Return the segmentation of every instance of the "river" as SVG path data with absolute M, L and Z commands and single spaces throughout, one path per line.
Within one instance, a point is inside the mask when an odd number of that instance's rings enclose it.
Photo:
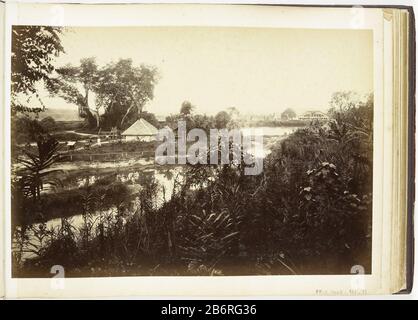
M 182 169 L 178 166 L 174 166 L 168 170 L 165 166 L 164 170 L 148 161 L 146 162 L 140 162 L 140 166 L 135 162 L 128 162 L 116 165 L 111 163 L 102 164 L 94 162 L 95 173 L 90 173 L 86 165 L 82 166 L 76 163 L 60 164 L 60 168 L 72 172 L 80 171 L 80 175 L 66 182 L 65 189 L 75 189 L 94 184 L 97 180 L 113 171 L 116 172 L 116 181 L 121 182 L 128 185 L 132 191 L 138 191 L 142 188 L 141 183 L 141 177 L 148 175 L 152 176 L 159 185 L 158 193 L 155 204 L 157 208 L 171 199 L 173 193 L 175 181 L 181 181 L 182 177 Z M 243 135 L 263 135 L 263 146 L 254 145 L 258 142 L 253 142 L 252 150 L 257 153 L 253 156 L 265 158 L 271 151 L 270 147 L 299 128 L 296 127 L 261 127 L 257 128 L 242 128 Z M 69 218 L 72 226 L 79 229 L 85 222 L 83 215 L 75 213 L 72 217 Z M 60 227 L 62 223 L 62 218 L 56 218 L 50 220 L 45 223 L 47 229 L 56 229 Z M 117 212 L 116 208 L 112 208 L 103 212 L 96 212 L 92 216 L 99 216 L 103 214 L 110 216 L 115 217 Z M 32 246 L 36 247 L 41 245 L 33 235 L 33 231 L 29 231 L 28 235 L 31 240 Z M 34 255 L 28 252 L 24 254 L 23 259 L 31 258 Z M 30 229 L 37 230 L 41 224 L 33 224 Z M 133 199 L 133 211 L 136 205 Z M 99 221 L 95 218 L 93 221 Z

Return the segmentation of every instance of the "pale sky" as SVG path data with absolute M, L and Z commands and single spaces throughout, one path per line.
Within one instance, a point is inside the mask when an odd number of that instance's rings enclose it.
M 235 107 L 242 113 L 266 114 L 279 113 L 289 107 L 300 113 L 307 110 L 327 110 L 329 101 L 333 92 L 351 90 L 361 93 L 373 92 L 373 40 L 371 31 L 363 30 L 327 30 L 248 28 L 157 27 L 108 27 L 84 28 L 69 28 L 61 40 L 66 52 L 56 59 L 56 67 L 69 63 L 78 64 L 81 58 L 95 56 L 100 66 L 120 58 L 131 58 L 135 65 L 145 64 L 157 66 L 160 79 L 154 90 L 155 98 L 146 105 L 146 110 L 159 115 L 178 113 L 182 102 L 188 100 L 197 106 L 195 112 L 200 113 L 214 114 L 229 107 Z M 59 98 L 49 99 L 44 97 L 45 105 L 52 108 L 66 108 L 71 106 Z

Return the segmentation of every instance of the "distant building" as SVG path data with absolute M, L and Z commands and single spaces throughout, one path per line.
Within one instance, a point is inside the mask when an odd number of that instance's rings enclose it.
M 308 121 L 316 120 L 323 121 L 328 120 L 329 118 L 326 114 L 320 111 L 307 111 L 298 117 L 299 120 Z
M 143 120 L 142 118 L 138 120 L 122 133 L 122 137 L 127 141 L 152 141 L 156 140 L 156 135 L 158 131 L 157 128 L 144 119 Z

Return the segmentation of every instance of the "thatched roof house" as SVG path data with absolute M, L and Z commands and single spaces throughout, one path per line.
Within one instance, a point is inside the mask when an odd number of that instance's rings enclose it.
M 158 129 L 144 119 L 141 118 L 134 123 L 127 129 L 122 133 L 122 137 L 126 140 L 130 141 L 134 140 L 147 141 L 151 141 L 155 140 L 156 135 L 158 131 Z

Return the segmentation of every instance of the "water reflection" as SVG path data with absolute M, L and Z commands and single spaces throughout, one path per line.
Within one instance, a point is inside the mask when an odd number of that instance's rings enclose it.
M 157 193 L 153 203 L 156 209 L 160 207 L 172 198 L 176 183 L 180 183 L 184 180 L 182 168 L 173 166 L 169 169 L 153 168 L 133 168 L 128 166 L 125 170 L 118 168 L 112 171 L 104 173 L 99 170 L 95 173 L 80 174 L 83 176 L 74 176 L 66 179 L 63 189 L 69 190 L 91 186 L 103 179 L 107 177 L 113 177 L 115 181 L 125 184 L 133 195 L 138 194 L 144 187 L 144 183 L 152 179 L 158 184 Z M 253 156 L 265 158 L 271 151 L 270 145 L 282 137 L 294 132 L 297 128 L 291 127 L 281 128 L 258 128 L 258 131 L 251 128 L 246 128 L 242 129 L 243 135 L 248 135 L 261 134 L 265 137 L 263 146 L 254 140 L 249 151 Z M 27 233 L 29 248 L 37 248 L 42 247 L 42 241 L 36 237 L 36 230 L 43 228 L 53 231 L 61 228 L 64 220 L 61 218 L 56 218 L 48 221 L 44 224 L 40 223 L 34 224 L 30 227 Z M 114 206 L 108 209 L 95 212 L 89 214 L 89 219 L 90 227 L 94 227 L 104 219 L 109 222 L 113 222 L 117 219 L 124 223 L 123 213 L 119 212 L 118 208 Z M 86 216 L 79 212 L 75 212 L 74 215 L 65 220 L 76 229 L 82 228 L 86 223 Z M 131 201 L 127 209 L 132 213 L 136 212 L 140 204 L 138 197 L 134 197 Z M 28 250 L 22 253 L 23 260 L 36 256 L 33 250 Z M 52 190 L 45 188 L 44 192 L 52 192 Z M 14 241 L 14 246 L 13 250 L 17 250 Z
M 132 214 L 139 211 L 140 205 L 139 197 L 134 197 L 125 209 L 129 212 L 121 212 L 115 205 L 106 210 L 98 210 L 88 214 L 76 213 L 70 217 L 66 218 L 57 218 L 51 219 L 43 223 L 35 223 L 28 227 L 24 237 L 26 237 L 23 251 L 21 252 L 16 238 L 11 249 L 15 252 L 20 252 L 22 261 L 36 257 L 36 251 L 40 250 L 43 245 L 42 240 L 37 235 L 41 229 L 47 230 L 52 233 L 57 233 L 63 225 L 65 223 L 69 224 L 75 231 L 79 231 L 88 224 L 88 228 L 94 228 L 105 220 L 107 224 L 112 224 L 118 221 L 123 225 L 126 221 L 125 214 Z M 162 170 L 152 169 L 129 171 L 118 173 L 114 176 L 115 181 L 121 182 L 128 185 L 133 194 L 136 194 L 142 190 L 148 178 L 153 179 L 157 184 L 157 190 L 156 197 L 153 201 L 153 205 L 157 209 L 170 200 L 173 194 L 176 182 L 180 184 L 183 180 L 182 171 L 181 167 L 173 167 L 175 168 Z M 86 187 L 95 183 L 106 177 L 106 175 L 93 174 L 77 178 L 71 182 L 71 186 L 78 188 Z M 18 226 L 17 231 L 22 230 Z

